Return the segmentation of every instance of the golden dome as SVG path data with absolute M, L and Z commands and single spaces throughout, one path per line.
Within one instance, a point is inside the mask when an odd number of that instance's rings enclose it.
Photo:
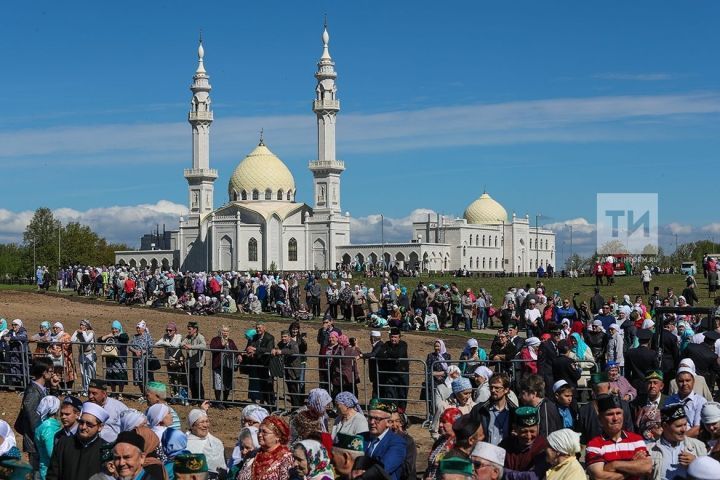
M 507 223 L 507 213 L 503 206 L 493 199 L 487 193 L 483 193 L 480 197 L 468 206 L 464 213 L 464 217 L 469 224 L 494 224 Z
M 261 143 L 240 162 L 233 172 L 228 186 L 230 201 L 241 200 L 293 200 L 295 196 L 295 185 L 293 176 L 287 166 L 261 142 Z M 253 190 L 258 192 L 257 198 L 253 198 Z M 266 191 L 270 191 L 270 198 L 266 198 Z

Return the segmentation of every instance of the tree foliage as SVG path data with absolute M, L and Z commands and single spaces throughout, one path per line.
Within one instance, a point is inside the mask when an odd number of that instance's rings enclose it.
M 19 276 L 27 276 L 32 274 L 34 265 L 46 266 L 55 272 L 59 266 L 80 265 L 102 266 L 114 264 L 114 251 L 130 249 L 127 245 L 109 243 L 90 228 L 77 222 L 70 222 L 64 225 L 55 217 L 49 208 L 38 208 L 24 231 L 22 245 L 14 244 L 0 245 L 0 275 Z

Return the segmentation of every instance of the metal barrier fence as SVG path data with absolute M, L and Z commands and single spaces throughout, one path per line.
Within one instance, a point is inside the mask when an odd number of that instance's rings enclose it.
M 169 403 L 213 401 L 219 406 L 258 403 L 275 412 L 289 412 L 304 405 L 307 394 L 314 388 L 324 388 L 334 397 L 341 391 L 353 392 L 366 410 L 371 398 L 394 402 L 409 415 L 424 419 L 424 425 L 429 427 L 435 414 L 435 388 L 439 382 L 434 379 L 434 374 L 444 371 L 438 365 L 458 365 L 463 375 L 470 377 L 478 366 L 485 365 L 495 372 L 506 372 L 512 378 L 514 390 L 519 394 L 519 380 L 531 360 L 513 359 L 505 361 L 456 360 L 436 361 L 428 366 L 425 361 L 409 358 L 367 358 L 350 356 L 301 354 L 286 356 L 266 352 L 259 355 L 242 350 L 163 346 L 154 346 L 143 352 L 133 351 L 133 344 L 99 342 L 91 343 L 49 343 L 47 354 L 37 350 L 31 353 L 28 344 L 17 342 L 22 350 L 0 352 L 0 385 L 25 389 L 29 378 L 29 370 L 32 359 L 39 356 L 48 356 L 52 361 L 64 393 L 86 394 L 88 382 L 93 378 L 103 379 L 114 394 L 140 398 L 144 396 L 147 382 L 157 380 L 167 384 Z M 586 371 L 595 367 L 594 362 L 583 362 Z M 579 387 L 579 395 L 589 394 L 589 388 Z M 214 396 L 208 394 L 212 389 Z

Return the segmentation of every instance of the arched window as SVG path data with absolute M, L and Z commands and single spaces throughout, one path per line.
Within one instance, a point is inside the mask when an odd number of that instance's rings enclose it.
M 247 200 L 247 192 L 244 190 L 242 190 L 241 195 L 241 199 L 243 200 Z
M 298 257 L 298 251 L 297 242 L 295 238 L 291 238 L 288 243 L 288 260 L 291 261 L 297 261 Z
M 265 200 L 272 200 L 272 190 L 268 188 L 265 192 Z
M 548 241 L 546 238 L 545 243 L 545 248 L 547 251 L 548 247 Z
M 288 201 L 292 200 L 292 194 L 291 190 L 288 190 L 287 195 L 287 199 Z
M 482 262 L 482 268 L 484 269 L 486 266 L 486 257 L 483 257 Z
M 483 235 L 482 238 L 482 245 L 485 246 L 485 235 Z
M 248 242 L 248 261 L 250 261 L 254 262 L 258 261 L 258 248 L 257 241 L 255 238 L 251 238 Z
M 232 195 L 231 201 L 237 201 L 238 199 L 238 195 L 237 191 L 233 190 Z
M 476 236 L 475 241 L 476 245 L 479 245 L 479 234 L 476 234 L 475 238 Z
M 470 269 L 473 269 L 474 267 L 474 260 L 472 256 L 470 259 Z
M 466 247 L 463 247 L 463 257 L 467 256 L 466 255 Z
M 498 259 L 496 256 L 495 261 L 495 269 L 499 268 L 498 267 Z
M 259 200 L 259 192 L 256 188 L 252 193 L 252 200 Z
M 497 234 L 494 239 L 494 246 L 497 247 L 498 245 L 498 239 Z
M 474 245 L 473 244 L 473 236 L 471 235 L 470 234 L 469 241 L 470 246 Z
M 532 249 L 533 247 L 533 241 L 532 239 L 533 238 L 529 239 L 529 249 Z
M 281 188 L 277 193 L 277 200 L 283 200 L 284 198 L 283 191 Z

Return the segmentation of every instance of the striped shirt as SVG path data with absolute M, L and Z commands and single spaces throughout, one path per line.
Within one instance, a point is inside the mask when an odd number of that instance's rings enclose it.
M 595 463 L 607 463 L 615 461 L 632 461 L 638 452 L 644 452 L 647 457 L 648 453 L 645 442 L 641 436 L 632 432 L 622 430 L 618 440 L 609 439 L 602 435 L 595 437 L 588 442 L 586 453 L 586 464 L 589 466 Z M 627 480 L 638 480 L 639 477 L 627 477 Z

